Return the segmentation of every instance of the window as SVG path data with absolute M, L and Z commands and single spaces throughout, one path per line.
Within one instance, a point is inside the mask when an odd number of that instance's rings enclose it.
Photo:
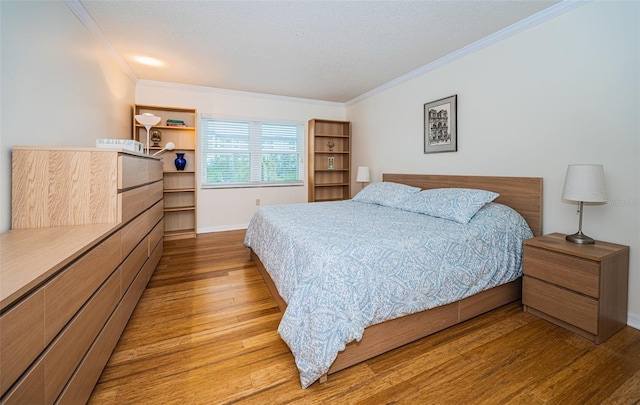
M 207 188 L 296 185 L 302 185 L 304 173 L 303 155 L 304 149 L 303 138 L 304 126 L 299 124 L 277 123 L 241 120 L 226 120 L 205 118 L 202 125 L 203 155 L 202 186 Z

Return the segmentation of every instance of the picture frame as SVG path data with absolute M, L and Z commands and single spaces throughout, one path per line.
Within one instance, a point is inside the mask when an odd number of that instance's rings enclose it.
M 454 95 L 430 102 L 424 104 L 424 153 L 456 152 L 458 147 L 457 136 L 457 95 Z

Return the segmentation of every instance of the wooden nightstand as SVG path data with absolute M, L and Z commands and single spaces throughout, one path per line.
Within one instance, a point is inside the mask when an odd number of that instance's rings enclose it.
M 567 242 L 564 234 L 553 233 L 524 241 L 523 290 L 522 298 L 524 310 L 581 335 L 599 344 L 603 342 L 626 325 L 627 319 L 629 246 L 621 245 L 598 241 L 593 245 L 581 245 Z

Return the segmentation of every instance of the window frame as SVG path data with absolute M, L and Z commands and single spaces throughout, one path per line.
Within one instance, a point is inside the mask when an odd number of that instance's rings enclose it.
M 306 126 L 303 122 L 273 119 L 260 119 L 241 117 L 206 116 L 202 115 L 200 119 L 201 137 L 201 165 L 200 188 L 206 189 L 252 188 L 259 187 L 285 187 L 304 186 L 306 171 L 305 163 L 306 137 Z M 246 182 L 226 182 L 212 183 L 207 181 L 209 155 L 217 153 L 248 153 L 250 181 Z M 213 149 L 209 148 L 210 133 L 208 127 L 208 121 L 248 123 L 249 129 L 248 149 L 227 148 Z M 298 166 L 297 171 L 298 175 L 296 180 L 259 180 L 262 175 L 263 156 L 270 152 L 277 154 L 294 154 L 298 156 Z M 284 150 L 271 151 L 264 148 L 262 125 L 281 125 L 285 127 L 296 127 L 296 142 L 297 148 L 296 152 L 288 153 Z M 260 132 L 256 132 L 256 126 L 260 126 Z

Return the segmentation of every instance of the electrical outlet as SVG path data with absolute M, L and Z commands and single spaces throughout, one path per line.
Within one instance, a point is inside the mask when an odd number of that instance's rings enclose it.
M 256 206 L 260 206 L 260 204 L 261 202 L 259 198 L 257 198 L 256 201 Z

